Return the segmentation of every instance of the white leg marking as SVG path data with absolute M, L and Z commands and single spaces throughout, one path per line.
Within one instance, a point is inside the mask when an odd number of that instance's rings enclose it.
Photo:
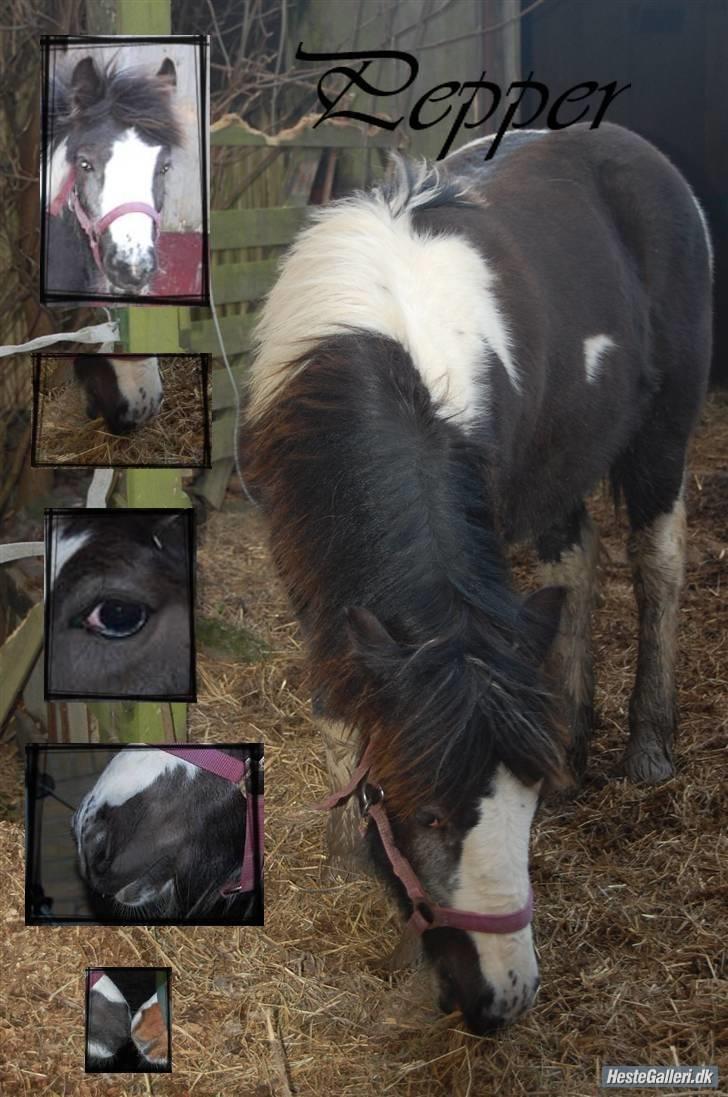
M 127 1004 L 124 997 L 110 977 L 104 974 L 94 985 L 91 992 L 97 992 L 110 1001 Z
M 103 188 L 100 200 L 100 211 L 102 216 L 123 203 L 137 201 L 154 207 L 153 190 L 154 173 L 161 146 L 150 146 L 143 141 L 132 126 L 114 145 L 111 156 L 106 165 Z M 113 221 L 109 227 L 111 237 L 127 261 L 132 264 L 136 258 L 142 258 L 153 246 L 153 223 L 150 217 L 142 213 L 127 213 Z
M 616 347 L 614 340 L 605 333 L 585 338 L 583 346 L 586 377 L 589 383 L 594 383 L 598 378 L 601 368 L 603 355 L 608 351 Z
M 141 1019 L 143 1012 L 158 1001 L 158 997 L 157 991 L 146 1001 L 142 1004 L 133 1017 L 131 1024 L 131 1029 L 133 1030 Z
M 481 384 L 489 350 L 499 357 L 515 389 L 520 390 L 519 374 L 512 356 L 510 331 L 494 292 L 497 278 L 476 249 L 463 236 L 429 236 L 415 233 L 407 207 L 395 216 L 383 197 L 358 197 L 323 208 L 314 224 L 299 236 L 267 301 L 256 333 L 260 349 L 251 370 L 252 412 L 257 415 L 292 374 L 287 365 L 324 337 L 356 327 L 396 339 L 408 352 L 435 400 L 444 404 L 445 412 L 466 425 L 479 410 L 482 397 Z M 397 210 L 396 196 L 390 204 Z
M 107 1048 L 103 1045 L 94 1040 L 90 1040 L 87 1049 L 89 1058 L 109 1059 L 114 1058 L 115 1052 Z
M 537 804 L 539 785 L 525 786 L 501 764 L 495 773 L 493 795 L 480 801 L 480 820 L 465 838 L 458 874 L 458 881 L 450 904 L 457 909 L 486 913 L 508 913 L 524 906 L 528 898 L 529 880 L 528 868 L 530 828 Z M 528 1008 L 534 998 L 538 969 L 530 926 L 513 934 L 470 933 L 478 952 L 483 977 L 494 992 L 493 1012 L 509 1021 Z

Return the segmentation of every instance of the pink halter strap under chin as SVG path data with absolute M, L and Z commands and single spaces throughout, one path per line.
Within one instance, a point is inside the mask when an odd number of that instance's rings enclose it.
M 315 806 L 317 810 L 332 810 L 344 804 L 361 786 L 363 793 L 362 819 L 365 823 L 369 818 L 374 822 L 393 871 L 404 887 L 413 909 L 407 925 L 419 934 L 432 929 L 448 927 L 473 932 L 497 934 L 512 934 L 527 927 L 533 917 L 533 894 L 530 884 L 526 904 L 518 910 L 505 914 L 482 914 L 443 906 L 432 903 L 409 862 L 398 849 L 384 805 L 384 792 L 381 786 L 366 781 L 370 773 L 369 746 L 348 782 L 340 789 Z
M 160 747 L 166 752 L 238 786 L 246 799 L 246 823 L 243 861 L 239 882 L 225 885 L 220 891 L 223 896 L 252 891 L 256 886 L 256 870 L 259 865 L 262 871 L 264 844 L 264 795 L 250 791 L 248 784 L 251 767 L 250 758 L 240 759 L 216 748 L 185 746 Z
M 88 239 L 90 248 L 97 267 L 101 273 L 105 274 L 101 261 L 99 245 L 100 238 L 112 222 L 127 213 L 142 213 L 150 217 L 153 222 L 155 236 L 158 231 L 161 214 L 152 206 L 141 202 L 129 202 L 118 205 L 95 221 L 88 216 L 81 203 L 75 186 L 76 180 L 75 168 L 71 168 L 63 184 L 50 205 L 50 216 L 60 216 L 67 205 L 71 208 Z

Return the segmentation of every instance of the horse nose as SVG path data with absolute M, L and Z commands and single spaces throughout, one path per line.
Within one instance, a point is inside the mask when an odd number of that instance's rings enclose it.
M 506 1022 L 505 1018 L 494 1012 L 492 995 L 484 995 L 471 1007 L 463 1012 L 465 1022 L 469 1030 L 475 1034 L 481 1036 L 490 1034 L 505 1026 Z
M 134 249 L 130 254 L 123 254 L 118 248 L 114 248 L 108 258 L 106 266 L 108 275 L 113 282 L 124 287 L 140 288 L 148 283 L 156 271 L 157 267 L 157 261 L 154 249 Z

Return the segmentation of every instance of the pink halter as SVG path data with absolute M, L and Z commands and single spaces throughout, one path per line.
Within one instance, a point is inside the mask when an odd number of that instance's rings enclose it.
M 62 186 L 50 206 L 50 216 L 60 216 L 66 204 L 72 209 L 81 227 L 86 234 L 95 263 L 100 272 L 105 275 L 100 256 L 99 243 L 101 237 L 112 222 L 127 213 L 144 213 L 153 220 L 155 237 L 159 227 L 160 214 L 154 207 L 142 202 L 128 202 L 117 206 L 101 217 L 94 221 L 89 217 L 81 204 L 75 184 L 76 180 L 75 168 L 71 168 Z
M 384 791 L 380 786 L 366 782 L 371 766 L 368 756 L 369 745 L 347 784 L 315 806 L 317 810 L 331 810 L 342 805 L 361 785 L 363 794 L 362 820 L 364 824 L 370 817 L 375 824 L 392 869 L 403 885 L 414 910 L 407 925 L 419 934 L 435 928 L 447 927 L 473 932 L 497 934 L 512 934 L 530 925 L 533 913 L 533 894 L 530 884 L 527 902 L 521 909 L 507 914 L 483 914 L 446 907 L 431 902 L 411 865 L 397 848 L 384 805 Z
M 246 826 L 242 868 L 239 884 L 226 884 L 220 891 L 223 896 L 255 890 L 256 882 L 256 864 L 262 867 L 263 861 L 264 819 L 264 795 L 250 793 L 246 785 L 251 766 L 250 759 L 240 759 L 214 748 L 176 746 L 159 748 L 178 757 L 239 787 L 246 800 Z

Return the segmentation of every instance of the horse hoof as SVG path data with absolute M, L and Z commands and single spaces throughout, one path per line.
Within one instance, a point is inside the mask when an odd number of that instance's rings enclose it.
M 622 772 L 631 782 L 640 783 L 657 784 L 668 780 L 673 777 L 675 772 L 673 764 L 662 745 L 654 744 L 650 747 L 644 747 L 628 748 L 622 760 Z

